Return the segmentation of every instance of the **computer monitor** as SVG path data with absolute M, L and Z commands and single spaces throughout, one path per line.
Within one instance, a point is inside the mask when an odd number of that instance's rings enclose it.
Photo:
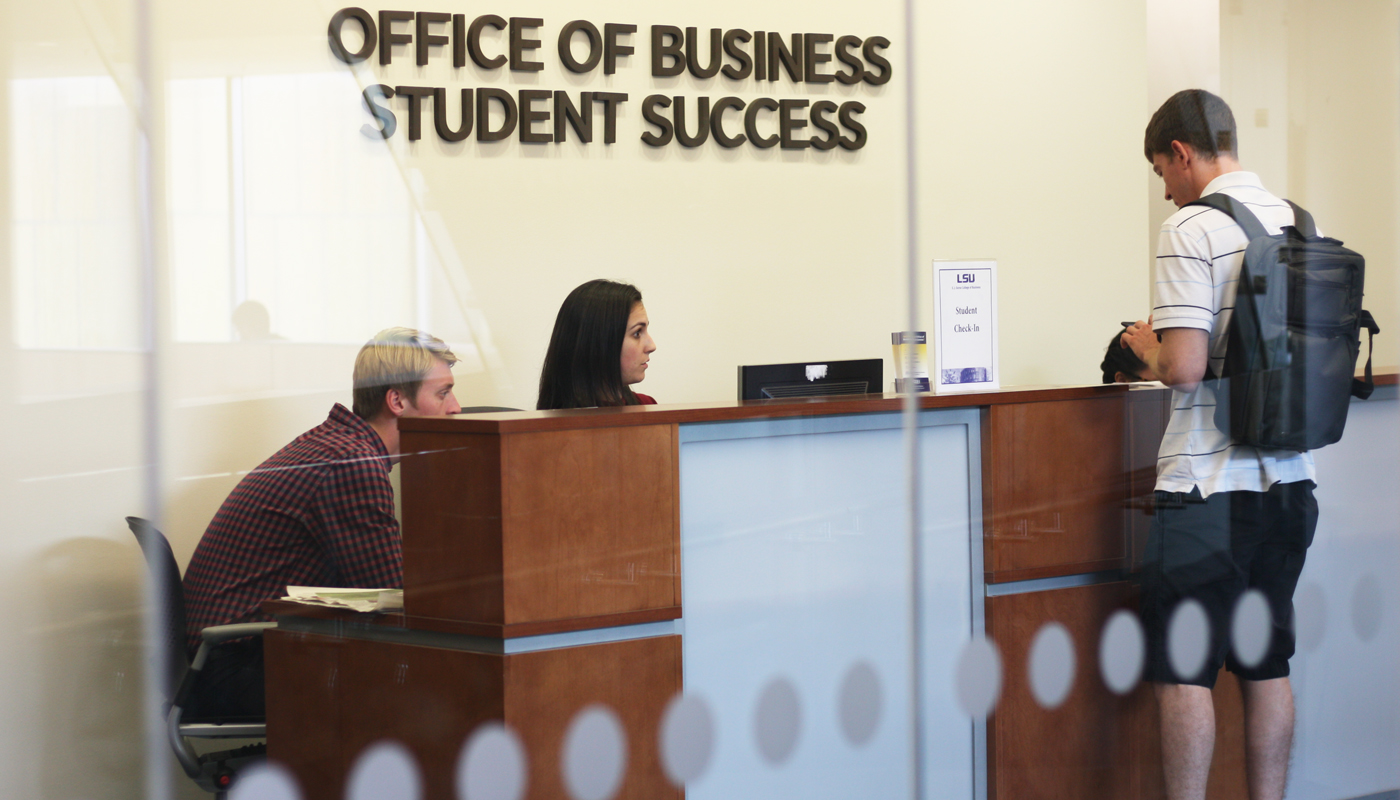
M 883 360 L 868 359 L 765 365 L 739 366 L 738 371 L 738 392 L 740 400 L 745 400 L 851 394 L 883 393 Z

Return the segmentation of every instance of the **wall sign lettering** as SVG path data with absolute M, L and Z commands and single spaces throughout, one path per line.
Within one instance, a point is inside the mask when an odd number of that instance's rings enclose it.
M 363 90 L 363 100 L 373 121 L 361 127 L 366 136 L 390 138 L 405 124 L 408 140 L 422 139 L 431 116 L 431 129 L 442 141 L 501 141 L 514 136 L 527 145 L 569 141 L 616 143 L 619 112 L 630 96 L 619 92 L 373 84 Z M 775 83 L 884 86 L 892 76 L 887 37 L 762 31 L 653 25 L 648 32 L 650 76 L 660 79 L 688 74 L 700 80 L 719 77 L 735 85 Z M 868 131 L 860 118 L 867 106 L 855 99 L 712 96 L 649 94 L 640 102 L 645 128 L 639 138 L 650 147 L 701 147 L 712 141 L 721 148 L 836 149 L 859 150 L 868 142 Z M 544 19 L 534 18 L 385 10 L 373 13 L 351 6 L 335 12 L 328 27 L 329 46 L 334 56 L 349 65 L 376 57 L 381 68 L 410 57 L 421 68 L 436 59 L 450 59 L 454 69 L 471 64 L 488 71 L 537 72 L 543 70 L 548 51 L 543 40 Z M 632 64 L 636 51 L 637 25 L 572 20 L 560 28 L 554 50 L 566 71 L 586 75 L 600 68 L 609 76 Z M 345 32 L 356 25 L 363 36 L 354 51 L 346 45 Z

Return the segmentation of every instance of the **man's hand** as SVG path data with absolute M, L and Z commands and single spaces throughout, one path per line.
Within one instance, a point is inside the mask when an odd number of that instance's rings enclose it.
M 1168 328 L 1159 335 L 1153 330 L 1150 316 L 1147 322 L 1138 321 L 1125 330 L 1121 340 L 1123 345 L 1132 349 L 1163 383 L 1181 391 L 1193 391 L 1204 377 L 1208 362 L 1209 332 L 1193 328 Z
M 1122 335 L 1121 344 L 1129 348 L 1145 363 L 1151 366 L 1153 362 L 1149 358 L 1149 354 L 1154 354 L 1162 345 L 1151 325 L 1152 318 L 1150 315 L 1146 322 L 1140 320 L 1127 327 Z

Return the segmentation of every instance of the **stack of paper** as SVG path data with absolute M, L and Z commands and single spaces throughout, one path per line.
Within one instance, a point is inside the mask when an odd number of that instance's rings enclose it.
M 403 589 L 362 589 L 323 587 L 287 586 L 287 596 L 280 599 L 306 604 L 348 609 L 363 612 L 403 610 Z

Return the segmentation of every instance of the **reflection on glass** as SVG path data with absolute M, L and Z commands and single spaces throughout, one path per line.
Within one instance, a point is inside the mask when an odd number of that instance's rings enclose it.
M 786 677 L 776 677 L 769 681 L 760 694 L 754 712 L 754 736 L 759 752 L 768 763 L 779 767 L 791 757 L 796 747 L 802 727 L 801 703 L 796 690 Z
M 1321 586 L 1313 581 L 1304 581 L 1299 585 L 1294 598 L 1294 623 L 1299 651 L 1306 653 L 1316 651 L 1321 644 L 1328 626 L 1327 618 L 1328 614 L 1326 596 Z
M 256 767 L 252 767 L 240 775 L 237 782 L 229 793 L 230 800 L 302 800 L 294 777 L 284 768 L 272 763 L 265 763 Z
M 678 787 L 699 778 L 709 766 L 714 749 L 715 725 L 710 707 L 699 695 L 686 693 L 674 697 L 662 717 L 660 748 L 663 766 L 670 781 Z
M 1065 700 L 1073 686 L 1076 666 L 1073 642 L 1067 629 L 1059 622 L 1049 622 L 1042 626 L 1031 643 L 1028 676 L 1033 697 L 1043 708 L 1052 709 L 1059 707 Z
M 113 78 L 103 75 L 20 79 L 9 81 L 11 279 L 13 295 L 13 338 L 24 349 L 129 350 L 139 347 L 142 325 L 136 232 L 133 118 Z
M 603 705 L 591 705 L 579 711 L 569 726 L 564 738 L 561 763 L 565 785 L 573 800 L 607 800 L 615 795 L 626 771 L 628 758 L 626 734 L 615 712 Z
M 870 144 L 855 160 L 771 150 L 647 150 L 629 137 L 647 92 L 694 95 L 723 84 L 625 82 L 646 70 L 644 25 L 615 77 L 447 67 L 452 46 L 433 44 L 431 67 L 414 72 L 412 44 L 395 46 L 392 71 L 364 63 L 352 73 L 325 53 L 326 7 L 291 3 L 268 29 L 258 15 L 155 3 L 149 53 L 127 41 L 135 5 L 128 0 L 11 5 L 5 63 L 7 345 L 0 345 L 0 394 L 11 399 L 8 557 L 25 632 L 5 657 L 11 759 L 0 786 L 66 797 L 140 793 L 138 589 L 140 565 L 119 519 L 129 513 L 164 515 L 183 563 L 219 501 L 262 457 L 317 420 L 344 383 L 353 347 L 372 331 L 402 323 L 434 330 L 453 343 L 470 403 L 529 406 L 532 367 L 515 369 L 515 387 L 496 397 L 487 371 L 505 371 L 486 333 L 496 323 L 511 364 L 537 364 L 548 323 L 528 303 L 598 273 L 641 280 L 668 308 L 669 401 L 728 397 L 732 368 L 755 341 L 777 361 L 868 349 L 869 330 L 891 330 L 886 307 L 908 299 L 874 266 L 900 257 L 894 191 L 906 169 L 886 121 L 902 114 L 899 5 L 861 9 L 857 26 L 890 36 L 894 79 L 883 93 L 832 83 L 821 93 L 869 104 Z M 843 780 L 906 798 L 910 722 L 929 722 L 922 760 L 933 796 L 972 797 L 969 725 L 941 724 L 959 709 L 977 719 L 1029 694 L 1045 708 L 1075 706 L 1073 643 L 1098 642 L 1099 673 L 1114 693 L 1142 692 L 1143 631 L 1131 611 L 1117 611 L 1102 629 L 1045 627 L 1006 681 L 996 645 L 981 636 L 982 582 L 906 584 L 903 433 L 863 428 L 873 415 L 854 415 L 850 430 L 794 431 L 766 418 L 754 439 L 679 440 L 682 553 L 686 688 L 660 725 L 662 766 L 696 798 L 758 796 L 853 794 Z M 1005 289 L 1035 331 L 1056 314 L 1055 337 L 1097 358 L 1110 303 L 1140 302 L 1152 280 L 1143 232 L 1112 229 L 1090 261 L 1065 238 L 966 223 L 964 194 L 991 186 L 1021 223 L 1035 227 L 1038 183 L 1067 192 L 1052 230 L 1084 229 L 1115 211 L 1140 226 L 1150 179 L 1136 155 L 1062 179 L 1022 169 L 1014 142 L 1037 97 L 1016 95 L 1018 85 L 1056 84 L 1061 107 L 1090 96 L 1144 97 L 1164 83 L 1209 83 L 1235 106 L 1250 167 L 1369 257 L 1368 304 L 1396 308 L 1396 42 L 1393 4 L 1225 2 L 1171 38 L 1134 10 L 1073 5 L 1011 23 L 968 5 L 920 12 L 930 45 L 919 76 L 937 81 L 940 113 L 975 115 L 978 125 L 923 126 L 915 140 L 936 183 L 925 182 L 927 257 L 991 247 L 1025 268 Z M 1387 495 L 1397 476 L 1394 396 L 1353 405 L 1347 440 L 1318 454 L 1323 527 L 1294 600 L 1299 653 L 1293 662 L 1299 722 L 1292 796 L 1319 800 L 1395 790 L 1397 618 L 1384 566 L 1400 557 Z M 616 145 L 439 144 L 365 138 L 359 90 L 376 82 L 430 86 L 631 91 Z M 352 797 L 417 795 L 420 775 L 454 768 L 460 800 L 521 800 L 530 753 L 498 723 L 475 730 L 454 763 L 419 765 L 397 744 L 367 750 L 353 777 Z M 925 577 L 943 567 L 964 581 L 991 523 L 977 515 L 981 442 L 925 428 L 918 437 L 944 437 L 923 464 Z M 159 230 L 167 240 L 149 296 L 139 277 L 138 145 L 131 74 L 139 54 L 155 59 Z M 1037 131 L 1048 148 L 1072 149 L 1088 129 L 1125 151 L 1141 131 L 1140 109 L 1098 115 L 1107 104 L 1080 102 L 1072 132 Z M 1025 342 L 1004 347 L 1014 382 L 1078 383 L 1091 371 Z M 536 56 L 553 67 L 560 3 L 494 10 L 510 21 L 481 33 L 486 55 L 509 52 L 515 13 L 541 14 Z M 1247 596 L 1236 608 L 1229 638 L 1240 662 L 1268 649 L 1269 610 Z M 1211 637 L 1204 616 L 1185 606 L 1172 621 L 1172 666 L 1188 674 Z M 1147 29 L 1150 41 L 1198 46 L 1200 72 L 1119 46 Z M 627 764 L 627 739 L 582 733 L 573 751 L 587 765 Z M 234 800 L 301 796 L 285 772 L 248 772 Z M 150 306 L 163 332 L 161 385 L 148 384 L 141 339 Z M 1080 536 L 1076 527 L 1036 508 L 1009 537 Z M 621 768 L 575 774 L 575 797 L 615 795 Z M 804 82 L 738 84 L 737 95 L 807 96 Z M 924 650 L 911 654 L 909 608 L 923 596 Z M 998 65 L 941 82 L 946 66 L 986 55 Z M 818 3 L 786 19 L 818 29 L 835 7 Z M 1032 760 L 1026 771 L 1039 782 L 1081 766 Z M 1058 265 L 1084 262 L 1085 280 L 1071 291 Z M 698 26 L 744 24 L 719 5 Z M 1116 199 L 1088 212 L 1076 190 Z M 653 718 L 632 737 L 650 747 L 659 731 Z M 416 19 L 396 22 L 394 33 L 417 36 Z M 144 406 L 159 409 L 153 430 L 142 425 Z M 1093 50 L 1101 65 L 1061 55 Z
M 1375 575 L 1367 573 L 1357 580 L 1351 596 L 1351 621 L 1354 632 L 1362 642 L 1370 642 L 1376 637 L 1381 628 L 1384 615 L 1384 605 L 1382 585 Z
M 974 718 L 987 716 L 994 710 L 1001 692 L 1002 664 L 999 652 L 991 641 L 982 637 L 974 637 L 965 643 L 959 656 L 956 678 L 956 694 L 959 705 L 965 714 Z
M 1135 688 L 1141 675 L 1145 658 L 1145 640 L 1141 624 L 1131 611 L 1120 609 L 1112 614 L 1104 627 L 1100 641 L 1099 657 L 1101 674 L 1106 685 L 1116 694 L 1125 694 Z
M 1194 599 L 1188 599 L 1181 602 L 1173 612 L 1168 623 L 1167 640 L 1168 660 L 1175 674 L 1186 680 L 1200 675 L 1208 655 L 1210 634 L 1208 617 L 1202 605 Z
M 839 694 L 838 712 L 842 733 L 853 746 L 860 747 L 867 743 L 877 731 L 882 716 L 883 694 L 879 675 L 868 661 L 860 661 L 850 667 L 842 681 Z
M 499 722 L 489 722 L 478 727 L 464 743 L 457 765 L 456 783 L 459 800 L 518 800 L 525 795 L 527 779 L 526 763 L 528 756 L 515 733 Z
M 412 755 L 402 744 L 392 741 L 381 741 L 367 747 L 359 756 L 349 775 L 346 796 L 348 800 L 382 800 L 389 797 L 398 800 L 419 800 L 422 795 L 422 783 L 417 766 Z
M 383 146 L 358 133 L 360 108 L 339 100 L 354 83 L 348 74 L 330 72 L 171 81 L 170 90 L 169 208 L 176 340 L 229 342 L 241 330 L 234 312 L 254 300 L 266 310 L 270 332 L 296 342 L 358 342 L 366 329 L 408 322 L 430 328 L 425 292 L 429 261 L 404 176 Z
M 1250 589 L 1243 594 L 1237 604 L 1232 617 L 1231 630 L 1231 640 L 1236 658 L 1244 667 L 1252 667 L 1260 663 L 1267 652 L 1270 642 L 1272 626 L 1272 616 L 1263 593 L 1256 589 Z

